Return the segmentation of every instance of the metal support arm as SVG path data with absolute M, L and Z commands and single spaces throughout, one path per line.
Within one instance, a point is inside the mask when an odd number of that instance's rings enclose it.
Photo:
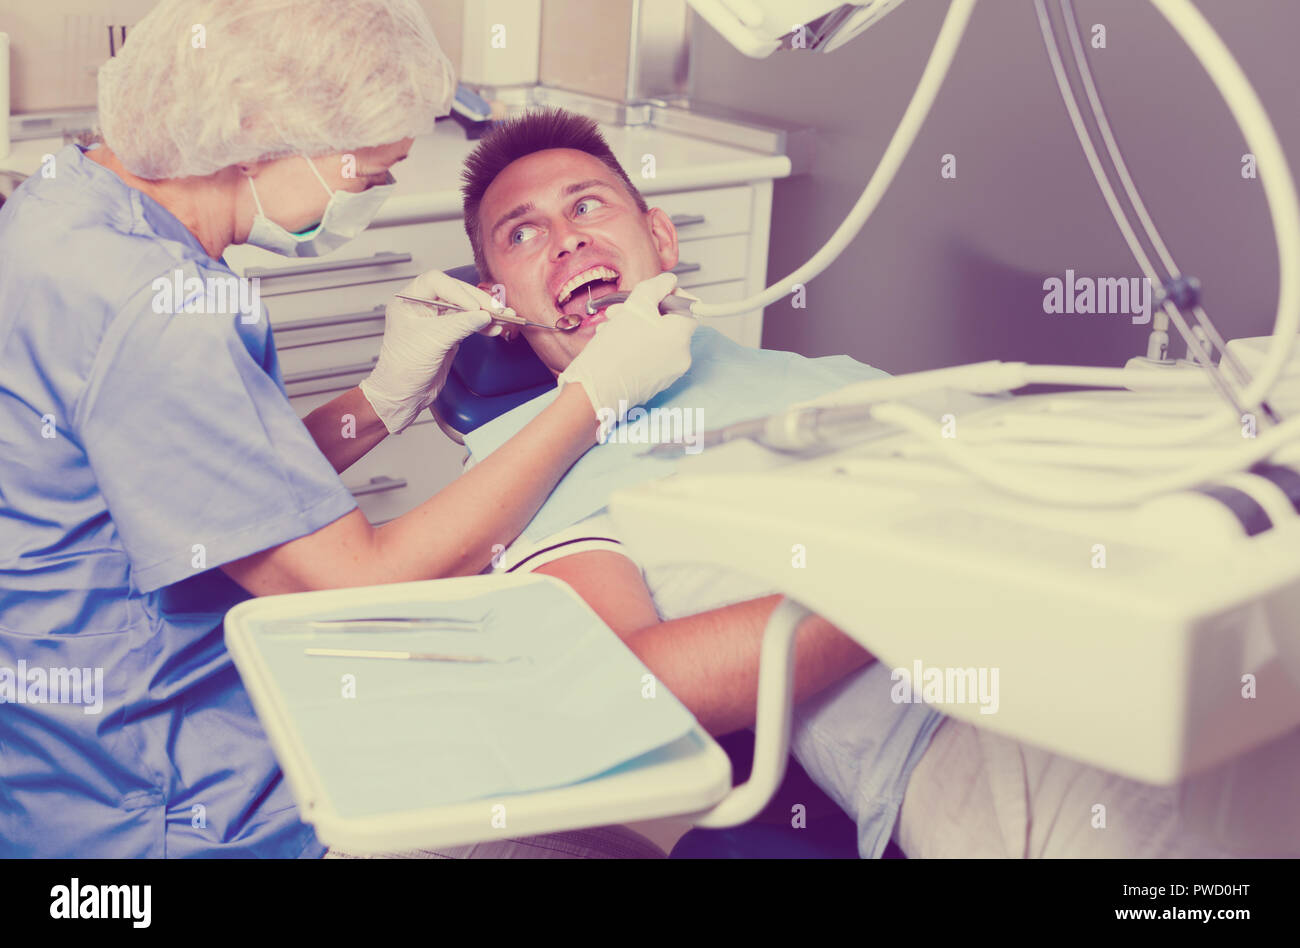
M 762 811 L 777 790 L 784 776 L 789 749 L 791 719 L 793 711 L 796 633 L 802 621 L 812 613 L 790 598 L 783 598 L 768 620 L 761 648 L 755 732 L 755 754 L 750 779 L 735 788 L 714 807 L 696 818 L 696 826 L 708 828 L 724 828 L 748 822 Z

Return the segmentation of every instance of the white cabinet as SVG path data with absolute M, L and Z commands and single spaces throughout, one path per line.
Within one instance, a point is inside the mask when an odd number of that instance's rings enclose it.
M 677 227 L 679 242 L 679 284 L 706 302 L 731 302 L 765 289 L 772 184 L 769 180 L 737 186 L 646 195 L 647 202 L 668 212 Z M 735 316 L 717 319 L 708 323 L 742 344 L 758 347 L 761 343 L 762 309 Z
M 373 226 L 333 254 L 319 258 L 287 258 L 245 245 L 229 247 L 224 259 L 239 276 L 257 277 L 261 299 L 272 325 L 290 401 L 304 415 L 360 382 L 376 359 L 382 337 L 386 299 L 415 276 L 430 269 L 449 269 L 474 262 L 461 219 L 457 216 L 418 222 Z M 663 208 L 674 220 L 679 233 L 679 285 L 708 302 L 732 302 L 764 287 L 772 182 L 761 182 L 646 195 L 649 205 Z M 465 453 L 426 415 L 401 435 L 388 438 L 342 476 L 368 517 L 376 524 L 402 515 L 457 477 Z M 712 325 L 743 344 L 760 345 L 762 310 L 713 321 Z

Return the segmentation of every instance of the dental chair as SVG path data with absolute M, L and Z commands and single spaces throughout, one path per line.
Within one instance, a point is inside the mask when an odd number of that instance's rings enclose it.
M 463 443 L 463 436 L 500 415 L 542 394 L 555 386 L 555 377 L 520 337 L 509 343 L 500 337 L 490 337 L 474 334 L 461 342 L 443 388 L 430 410 L 444 433 L 458 443 Z M 476 267 L 469 265 L 446 271 L 448 275 L 472 285 L 480 283 Z
M 726 829 L 692 829 L 681 838 L 670 854 L 672 858 L 857 858 L 856 830 L 851 820 L 813 782 L 791 756 L 783 782 L 765 811 L 749 823 Z M 554 388 L 556 379 L 522 338 L 508 343 L 501 338 L 474 334 L 460 344 L 444 386 L 430 410 L 445 434 L 461 444 L 464 436 L 494 418 Z M 754 737 L 751 730 L 743 730 L 717 740 L 732 761 L 733 783 L 746 780 L 753 761 Z M 480 283 L 476 268 L 471 265 L 445 271 L 451 276 L 474 286 Z M 791 825 L 792 806 L 804 805 L 808 828 L 795 830 Z M 903 856 L 892 844 L 885 857 Z

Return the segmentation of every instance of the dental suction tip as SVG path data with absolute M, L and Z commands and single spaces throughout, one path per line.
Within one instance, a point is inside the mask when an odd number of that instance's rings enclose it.
M 585 309 L 588 316 L 596 315 L 598 313 L 612 305 L 626 301 L 629 296 L 627 292 L 616 292 L 607 295 L 599 299 L 588 299 Z
M 676 295 L 669 294 L 659 304 L 659 312 L 664 315 L 673 314 L 695 316 L 691 308 L 692 300 Z M 586 311 L 589 316 L 616 304 L 625 302 L 630 296 L 629 292 L 619 291 L 607 295 L 595 300 L 589 300 L 586 306 Z

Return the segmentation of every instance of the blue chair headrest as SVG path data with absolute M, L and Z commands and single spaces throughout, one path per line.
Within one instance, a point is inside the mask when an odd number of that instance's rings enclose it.
M 445 429 L 449 427 L 462 436 L 496 417 L 554 387 L 555 377 L 521 337 L 509 343 L 499 337 L 490 337 L 474 334 L 461 342 L 444 386 L 433 406 L 434 413 Z M 476 267 L 470 265 L 445 271 L 452 277 L 475 286 L 480 282 Z

